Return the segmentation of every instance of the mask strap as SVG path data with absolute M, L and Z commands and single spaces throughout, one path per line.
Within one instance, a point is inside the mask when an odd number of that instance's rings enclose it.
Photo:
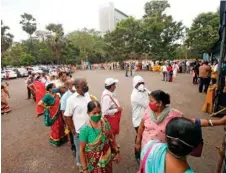
M 193 146 L 178 138 L 173 137 L 166 135 L 167 138 L 177 141 L 179 141 L 188 146 L 192 148 L 194 148 L 194 146 Z

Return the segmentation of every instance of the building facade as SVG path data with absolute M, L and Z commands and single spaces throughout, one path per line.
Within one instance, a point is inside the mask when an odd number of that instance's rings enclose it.
M 104 33 L 111 31 L 110 32 L 114 30 L 118 22 L 128 17 L 130 17 L 121 11 L 115 8 L 113 3 L 111 3 L 99 9 L 99 24 L 100 30 L 103 34 Z

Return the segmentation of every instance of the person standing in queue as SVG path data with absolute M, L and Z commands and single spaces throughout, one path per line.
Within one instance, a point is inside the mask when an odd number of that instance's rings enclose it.
M 142 119 L 142 117 L 145 111 L 148 107 L 149 103 L 149 94 L 150 92 L 145 88 L 145 84 L 144 79 L 140 76 L 135 76 L 133 79 L 133 88 L 134 88 L 131 95 L 132 114 L 132 120 L 134 128 L 135 128 L 136 134 L 135 143 L 137 137 L 138 129 Z M 140 161 L 140 152 L 137 152 L 135 149 L 135 157 L 137 160 L 139 164 Z
M 74 138 L 74 142 L 76 149 L 76 164 L 78 167 L 80 172 L 83 172 L 80 159 L 80 152 L 79 147 L 80 149 L 80 143 L 79 136 L 81 127 L 89 120 L 89 117 L 87 113 L 87 106 L 90 101 L 91 101 L 90 97 L 87 96 L 89 88 L 85 79 L 76 79 L 74 83 L 75 88 L 76 90 L 73 95 L 70 96 L 67 101 L 66 108 L 64 113 L 64 117 L 67 125 L 69 129 L 72 133 Z
M 119 104 L 118 100 L 116 99 L 114 91 L 115 91 L 116 87 L 116 83 L 118 83 L 118 79 L 108 78 L 105 80 L 105 89 L 102 94 L 101 100 L 102 106 L 102 112 L 103 116 L 107 119 L 110 125 L 114 136 L 118 135 L 120 130 L 120 122 L 122 109 Z
M 116 142 L 111 130 L 111 128 L 108 122 L 105 118 L 102 117 L 100 103 L 96 101 L 92 101 L 88 103 L 87 110 L 88 108 L 89 121 L 81 128 L 80 135 L 80 150 L 81 162 L 83 169 L 83 173 L 112 173 L 113 171 L 113 166 L 112 161 L 116 161 L 116 163 L 118 163 L 120 159 L 119 150 Z
M 204 87 L 204 91 L 206 94 L 210 83 L 211 71 L 211 67 L 207 64 L 209 63 L 205 61 L 204 63 L 203 61 L 203 65 L 199 67 L 199 75 L 200 81 L 199 88 L 199 92 L 202 93 L 203 89 L 203 85 Z
M 61 111 L 63 115 L 65 111 L 68 98 L 75 92 L 75 87 L 73 86 L 74 82 L 74 80 L 73 79 L 69 79 L 71 80 L 67 80 L 65 83 L 65 88 L 66 86 L 67 90 L 62 96 L 60 101 L 61 103 L 60 109 Z M 76 156 L 76 150 L 74 142 L 73 135 L 71 131 L 68 131 L 67 127 L 66 126 L 66 130 L 68 134 L 68 138 L 70 143 L 72 152 L 73 152 L 73 156 Z

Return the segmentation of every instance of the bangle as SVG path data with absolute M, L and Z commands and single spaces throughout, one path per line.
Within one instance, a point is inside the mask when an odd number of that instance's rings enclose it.
M 84 168 L 83 167 L 83 171 L 87 171 L 88 169 L 88 167 Z
M 208 120 L 208 125 L 212 127 L 214 126 L 211 119 Z

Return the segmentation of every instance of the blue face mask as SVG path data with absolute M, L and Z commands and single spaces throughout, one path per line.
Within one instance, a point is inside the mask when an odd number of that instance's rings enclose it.
M 52 91 L 53 93 L 57 93 L 58 89 L 57 88 L 53 88 Z

